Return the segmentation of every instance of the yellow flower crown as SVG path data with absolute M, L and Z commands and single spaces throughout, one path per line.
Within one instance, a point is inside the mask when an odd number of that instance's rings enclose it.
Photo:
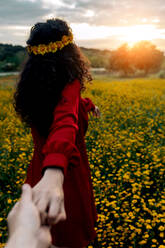
M 30 46 L 30 45 L 26 47 L 29 54 L 33 53 L 33 54 L 37 55 L 38 54 L 45 55 L 43 54 L 51 52 L 54 53 L 59 49 L 61 50 L 62 48 L 70 43 L 72 43 L 73 39 L 73 35 L 72 34 L 69 36 L 63 35 L 61 41 L 51 42 L 50 43 L 46 45 L 47 44 L 40 44 L 37 46 Z

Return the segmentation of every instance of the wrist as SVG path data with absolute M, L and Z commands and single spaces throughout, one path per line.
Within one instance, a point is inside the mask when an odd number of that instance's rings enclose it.
M 45 172 L 44 173 L 44 177 L 46 177 L 53 178 L 51 177 L 56 178 L 56 180 L 58 180 L 63 181 L 64 179 L 64 174 L 62 168 L 53 167 L 49 168 L 50 167 L 46 168 Z

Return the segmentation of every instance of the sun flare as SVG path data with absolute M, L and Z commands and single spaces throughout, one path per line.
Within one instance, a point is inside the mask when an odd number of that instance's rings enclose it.
M 123 31 L 121 39 L 123 42 L 127 42 L 129 46 L 131 46 L 135 44 L 135 43 L 143 40 L 152 41 L 152 40 L 157 38 L 159 34 L 155 26 L 153 25 L 135 25 L 137 26 L 127 27 L 123 30 Z

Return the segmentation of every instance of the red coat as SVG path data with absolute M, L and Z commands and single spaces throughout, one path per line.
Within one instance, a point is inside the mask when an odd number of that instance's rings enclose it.
M 47 139 L 40 136 L 35 128 L 33 126 L 31 129 L 34 145 L 34 153 L 27 171 L 27 176 L 25 183 L 31 184 L 31 187 L 38 183 L 47 167 L 59 167 L 63 170 L 64 176 L 64 181 L 63 185 L 64 193 L 64 203 L 67 219 L 52 226 L 51 230 L 52 238 L 52 244 L 56 246 L 63 246 L 76 248 L 86 246 L 97 236 L 94 227 L 98 218 L 94 197 L 90 170 L 84 137 L 88 127 L 88 112 L 92 110 L 95 106 L 89 98 L 81 99 L 80 90 L 80 83 L 76 78 L 72 84 L 67 84 L 62 93 L 62 99 L 54 109 L 54 119 Z

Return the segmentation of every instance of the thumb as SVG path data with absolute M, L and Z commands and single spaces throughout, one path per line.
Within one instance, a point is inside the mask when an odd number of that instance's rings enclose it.
M 40 245 L 39 247 L 41 248 L 50 247 L 52 240 L 51 232 L 50 231 L 50 227 L 48 226 L 41 226 L 40 230 L 39 231 L 38 237 L 38 241 Z
M 28 184 L 24 184 L 22 187 L 21 202 L 27 202 L 32 201 L 32 189 L 30 185 Z

